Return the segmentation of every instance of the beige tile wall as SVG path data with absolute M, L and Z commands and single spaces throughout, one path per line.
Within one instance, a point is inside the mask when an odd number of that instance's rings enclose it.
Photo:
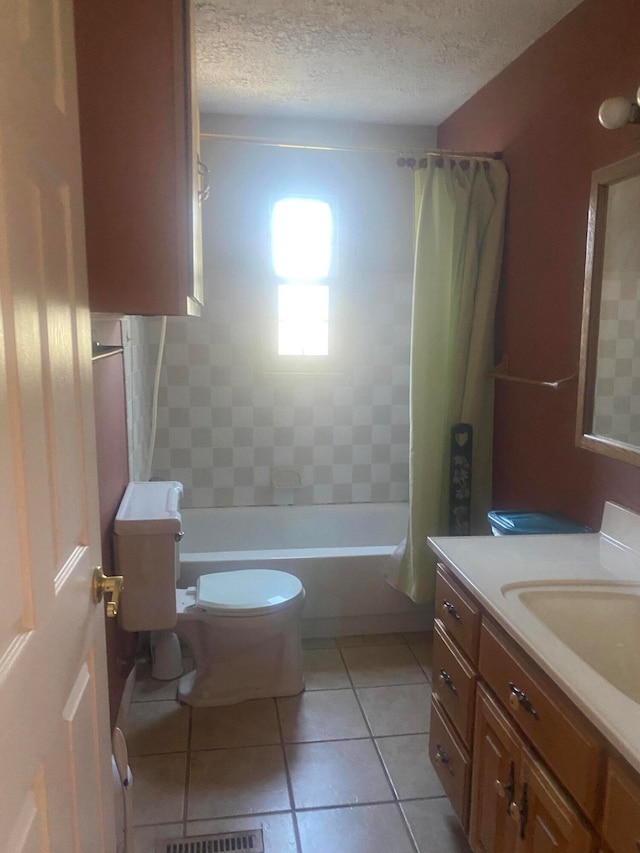
M 160 389 L 157 433 L 152 476 L 183 482 L 185 507 L 404 501 L 408 500 L 409 368 L 412 279 L 413 188 L 410 170 L 398 168 L 391 154 L 293 152 L 242 145 L 207 144 L 202 147 L 212 169 L 212 197 L 203 210 L 205 282 L 205 308 L 202 318 L 169 318 Z M 329 375 L 298 376 L 275 374 L 265 360 L 266 342 L 273 319 L 268 306 L 276 284 L 268 279 L 268 201 L 277 190 L 312 192 L 329 187 L 338 212 L 337 273 L 330 290 L 339 304 L 338 321 L 341 353 L 337 371 Z M 156 318 L 130 318 L 127 359 L 132 473 L 137 477 L 146 461 L 158 324 Z M 296 490 L 272 488 L 272 470 L 292 467 L 302 475 L 302 486 Z

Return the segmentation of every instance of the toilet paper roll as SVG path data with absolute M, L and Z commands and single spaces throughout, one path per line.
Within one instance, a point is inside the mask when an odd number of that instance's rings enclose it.
M 178 637 L 174 632 L 167 630 L 161 631 L 152 631 L 150 637 L 152 665 L 151 675 L 155 680 L 172 680 L 181 676 L 183 672 L 182 654 Z
M 115 793 L 117 853 L 134 853 L 133 842 L 132 816 L 133 776 L 128 763 L 128 752 L 125 739 L 121 730 L 116 726 L 112 739 L 112 772 L 114 780 Z

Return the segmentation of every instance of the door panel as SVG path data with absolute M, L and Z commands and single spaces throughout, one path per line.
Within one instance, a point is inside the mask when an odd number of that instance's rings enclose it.
M 515 849 L 518 830 L 518 825 L 509 814 L 509 807 L 516 794 L 516 785 L 520 775 L 521 742 L 513 726 L 491 698 L 483 687 L 479 686 L 476 710 L 470 834 L 470 844 L 475 853 L 510 853 Z
M 106 682 L 103 611 L 91 599 L 92 568 L 100 562 L 90 349 L 90 325 L 87 305 L 72 18 L 69 0 L 6 0 L 0 32 L 0 402 L 0 460 L 4 478 L 0 508 L 0 533 L 2 537 L 0 615 L 0 851 L 113 852 L 115 847 Z
M 595 849 L 595 839 L 580 817 L 577 807 L 571 802 L 541 764 L 530 751 L 525 749 L 522 770 L 522 797 L 526 802 L 526 821 L 524 835 L 519 841 L 517 849 L 518 853 L 592 853 Z

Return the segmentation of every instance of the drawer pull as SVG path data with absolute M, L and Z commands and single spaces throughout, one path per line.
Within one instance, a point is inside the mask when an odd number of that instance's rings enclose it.
M 513 760 L 510 763 L 509 780 L 507 783 L 503 783 L 500 779 L 495 779 L 494 788 L 497 796 L 502 799 L 507 799 L 507 812 L 511 814 L 511 806 L 516 804 L 512 802 L 515 795 L 515 768 Z
M 450 763 L 449 758 L 447 754 L 440 744 L 437 744 L 436 747 L 435 762 L 439 765 L 448 769 L 450 773 L 453 773 Z
M 515 710 L 521 708 L 531 715 L 536 719 L 539 719 L 539 715 L 524 692 L 515 686 L 514 682 L 509 682 L 509 687 L 510 691 L 509 702 L 510 706 Z
M 519 835 L 521 839 L 525 839 L 525 830 L 528 819 L 528 798 L 527 783 L 523 783 L 522 797 L 520 807 L 514 800 L 509 804 L 508 813 L 514 822 L 519 823 Z
M 459 621 L 461 620 L 461 618 L 457 611 L 455 607 L 451 602 L 446 599 L 443 599 L 443 607 L 452 618 Z
M 439 677 L 442 682 L 455 694 L 458 692 L 455 684 L 452 678 L 449 673 L 445 670 L 441 668 Z

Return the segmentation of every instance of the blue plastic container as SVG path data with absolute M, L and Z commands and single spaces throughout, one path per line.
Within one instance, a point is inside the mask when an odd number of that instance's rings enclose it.
M 521 510 L 495 510 L 489 512 L 487 517 L 491 525 L 493 534 L 498 536 L 505 535 L 559 534 L 578 533 L 589 533 L 590 529 L 557 512 L 548 512 Z

